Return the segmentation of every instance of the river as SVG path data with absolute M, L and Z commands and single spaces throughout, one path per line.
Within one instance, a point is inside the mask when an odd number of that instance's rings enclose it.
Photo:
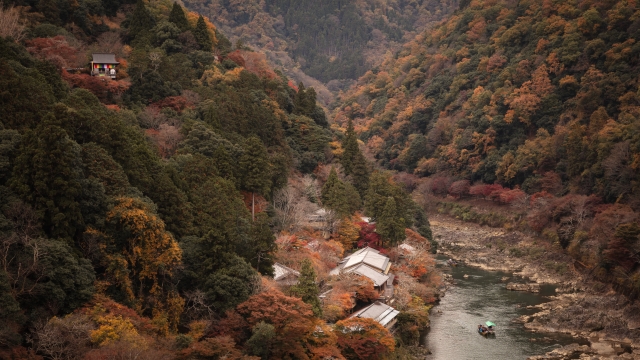
M 455 282 L 447 291 L 439 304 L 431 310 L 431 327 L 425 338 L 425 344 L 433 353 L 426 358 L 432 360 L 452 360 L 481 359 L 506 360 L 525 359 L 529 356 L 543 354 L 557 347 L 577 342 L 576 339 L 560 334 L 545 334 L 526 331 L 522 324 L 513 321 L 522 315 L 530 315 L 532 311 L 525 308 L 530 305 L 536 305 L 547 301 L 545 296 L 552 295 L 554 291 L 553 287 L 543 285 L 540 294 L 510 291 L 505 289 L 505 283 L 500 279 L 513 275 L 499 272 L 491 272 L 464 266 L 443 269 L 451 274 Z M 496 325 L 496 338 L 485 338 L 477 333 L 477 325 L 486 321 L 493 321 Z M 445 258 L 438 256 L 438 262 L 443 264 Z

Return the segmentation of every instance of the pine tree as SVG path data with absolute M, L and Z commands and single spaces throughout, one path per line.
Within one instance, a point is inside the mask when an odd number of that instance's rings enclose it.
M 253 136 L 247 139 L 245 152 L 240 159 L 240 167 L 242 170 L 243 189 L 252 193 L 252 219 L 255 220 L 255 193 L 266 195 L 270 189 L 270 173 L 267 152 L 262 142 L 259 138 Z
M 191 28 L 184 12 L 181 6 L 175 2 L 174 3 L 171 12 L 169 16 L 169 22 L 174 23 L 182 32 L 187 31 Z
M 200 46 L 201 50 L 206 51 L 212 51 L 213 43 L 206 24 L 204 19 L 201 14 L 197 22 L 196 27 L 193 31 L 193 34 L 197 42 Z
M 316 274 L 310 260 L 306 259 L 303 260 L 298 283 L 291 288 L 291 292 L 298 297 L 299 297 L 306 303 L 312 306 L 313 312 L 316 317 L 322 317 L 322 310 L 319 298 L 318 299 L 319 291 L 316 281 Z
M 349 119 L 346 132 L 345 137 L 342 144 L 343 150 L 342 158 L 341 159 L 341 163 L 344 169 L 344 173 L 348 176 L 352 174 L 354 166 L 354 161 L 358 152 L 359 154 L 359 149 L 357 141 L 357 137 L 354 130 L 353 124 L 351 119 Z
M 135 38 L 139 35 L 149 32 L 155 25 L 155 20 L 147 9 L 143 0 L 138 0 L 130 22 L 129 29 L 129 35 Z
M 388 197 L 381 216 L 377 219 L 376 228 L 377 233 L 382 237 L 383 242 L 386 242 L 388 246 L 394 246 L 404 239 L 405 235 L 404 219 L 399 217 L 397 210 L 396 203 L 393 197 Z

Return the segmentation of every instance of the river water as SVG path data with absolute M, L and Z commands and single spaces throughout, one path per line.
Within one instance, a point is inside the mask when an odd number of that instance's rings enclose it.
M 529 356 L 543 354 L 557 347 L 577 342 L 576 339 L 560 334 L 545 334 L 526 331 L 522 324 L 512 321 L 523 315 L 530 315 L 535 311 L 525 309 L 530 305 L 535 305 L 548 301 L 545 296 L 552 295 L 554 291 L 553 286 L 542 287 L 540 294 L 536 294 L 506 290 L 502 277 L 511 277 L 511 274 L 487 271 L 459 265 L 453 268 L 444 268 L 445 272 L 451 273 L 455 282 L 447 291 L 440 304 L 433 308 L 430 315 L 431 327 L 425 338 L 425 344 L 433 353 L 426 358 L 432 360 L 454 360 L 479 359 L 506 360 L 525 359 Z M 486 321 L 493 321 L 496 325 L 496 338 L 485 338 L 477 333 L 477 325 Z M 444 258 L 439 256 L 438 260 L 442 265 Z M 513 278 L 508 281 L 517 281 Z

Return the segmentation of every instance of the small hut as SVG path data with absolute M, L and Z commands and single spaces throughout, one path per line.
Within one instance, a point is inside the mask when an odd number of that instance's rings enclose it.
M 115 58 L 115 54 L 109 53 L 92 53 L 91 70 L 91 76 L 102 76 L 114 79 L 116 78 L 116 68 L 119 63 Z

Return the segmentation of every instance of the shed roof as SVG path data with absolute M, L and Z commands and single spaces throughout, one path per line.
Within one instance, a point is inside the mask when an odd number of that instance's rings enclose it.
M 351 273 L 356 273 L 366 277 L 373 281 L 375 286 L 381 286 L 385 284 L 389 278 L 389 275 L 384 274 L 378 270 L 371 267 L 365 264 L 361 264 L 351 268 L 345 271 Z
M 95 63 L 102 64 L 119 64 L 119 63 L 115 58 L 115 54 L 111 53 L 94 53 L 92 54 L 93 60 L 91 60 Z
M 278 281 L 283 279 L 290 275 L 294 275 L 295 277 L 299 277 L 300 273 L 297 271 L 290 268 L 279 263 L 275 263 L 274 266 L 274 280 Z
M 399 314 L 399 311 L 390 306 L 387 305 L 380 302 L 375 302 L 367 307 L 353 314 L 351 317 L 365 318 L 369 318 L 374 320 L 380 323 L 381 325 L 386 326 Z

